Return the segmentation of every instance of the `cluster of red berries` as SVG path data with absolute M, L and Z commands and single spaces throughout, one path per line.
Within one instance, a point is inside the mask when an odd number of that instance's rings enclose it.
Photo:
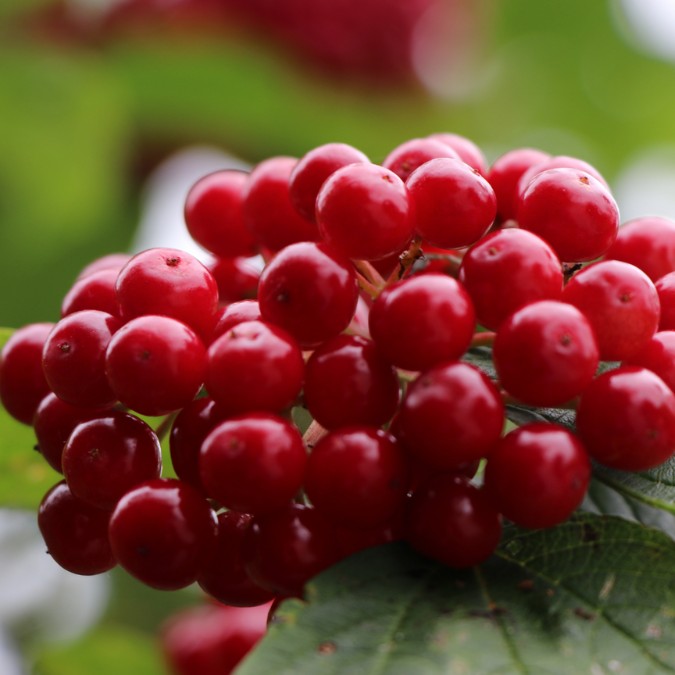
M 641 471 L 665 462 L 675 450 L 675 222 L 656 217 L 639 219 L 620 227 L 617 206 L 603 177 L 585 161 L 529 149 L 512 150 L 489 166 L 479 148 L 461 135 L 438 134 L 401 143 L 379 165 L 345 143 L 319 146 L 301 158 L 277 157 L 261 162 L 249 173 L 225 169 L 202 178 L 188 193 L 184 215 L 190 234 L 215 257 L 208 267 L 186 252 L 164 248 L 100 259 L 83 271 L 64 299 L 61 320 L 18 329 L 4 348 L 0 364 L 0 398 L 11 415 L 35 428 L 39 452 L 65 478 L 44 497 L 37 519 L 51 555 L 65 568 L 84 575 L 102 572 L 117 564 L 153 588 L 176 589 L 197 581 L 208 594 L 229 605 L 253 605 L 301 593 L 308 578 L 360 548 L 398 539 L 456 568 L 474 565 L 489 557 L 500 540 L 502 517 L 526 528 L 546 528 L 564 521 L 582 502 L 591 476 L 591 459 L 615 469 Z M 542 421 L 509 429 L 505 421 L 512 407 L 567 407 L 576 411 L 576 429 Z M 167 432 L 175 478 L 161 477 L 160 437 Z M 473 350 L 491 353 L 494 369 L 480 369 L 465 357 Z M 251 266 L 243 284 L 241 272 L 254 254 L 266 262 L 259 279 Z

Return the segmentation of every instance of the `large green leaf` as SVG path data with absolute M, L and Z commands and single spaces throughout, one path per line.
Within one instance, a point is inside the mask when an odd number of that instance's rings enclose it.
M 548 531 L 511 531 L 497 555 L 479 568 L 457 572 L 420 556 L 401 543 L 364 551 L 319 576 L 307 587 L 307 603 L 291 600 L 282 606 L 268 635 L 239 670 L 237 675 L 329 675 L 427 675 L 463 673 L 528 673 L 537 674 L 624 673 L 634 675 L 675 672 L 675 542 L 662 533 L 621 519 L 586 514 Z

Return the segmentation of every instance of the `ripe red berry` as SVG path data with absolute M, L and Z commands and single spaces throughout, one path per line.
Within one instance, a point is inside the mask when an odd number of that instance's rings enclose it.
M 488 168 L 487 161 L 482 151 L 477 144 L 466 137 L 455 133 L 443 132 L 432 134 L 428 137 L 434 140 L 438 140 L 450 146 L 457 154 L 462 161 L 478 172 L 483 176 L 487 176 Z
M 671 272 L 659 278 L 654 284 L 658 294 L 660 309 L 659 330 L 671 330 L 675 329 L 675 272 Z
M 407 140 L 392 150 L 382 162 L 382 166 L 394 173 L 405 182 L 416 169 L 427 162 L 437 158 L 452 158 L 461 161 L 458 153 L 447 144 L 438 139 L 428 137 Z
M 370 333 L 382 354 L 396 366 L 410 370 L 423 370 L 443 361 L 459 359 L 469 347 L 475 330 L 475 313 L 470 297 L 461 284 L 451 277 L 440 274 L 431 273 L 402 280 L 386 288 L 378 297 L 372 305 L 369 318 Z
M 256 251 L 255 239 L 244 223 L 243 209 L 244 193 L 248 178 L 248 173 L 237 170 L 221 170 L 204 176 L 193 185 L 187 195 L 184 212 L 185 220 L 188 231 L 194 240 L 204 248 L 220 257 L 230 258 L 253 255 Z
M 95 259 L 86 265 L 79 273 L 77 279 L 80 280 L 93 273 L 103 270 L 114 270 L 119 273 L 126 263 L 130 260 L 132 256 L 126 253 L 114 253 L 107 254 Z
M 92 575 L 103 573 L 117 565 L 107 538 L 110 512 L 95 507 L 74 497 L 65 482 L 63 481 L 53 487 L 44 497 L 39 507 L 37 518 L 39 528 L 50 555 L 63 568 L 75 574 Z
M 247 321 L 235 325 L 211 344 L 208 351 L 208 365 L 205 384 L 208 392 L 225 414 L 237 414 L 250 411 L 280 412 L 293 403 L 300 392 L 304 376 L 304 363 L 299 346 L 291 336 L 279 327 L 260 321 Z
M 640 349 L 656 331 L 659 325 L 660 305 L 657 289 L 647 275 L 635 266 L 620 261 L 608 260 L 592 264 L 576 273 L 566 285 L 562 295 L 562 300 L 575 306 L 584 313 L 595 333 L 601 360 L 623 360 Z
M 360 336 L 340 335 L 325 342 L 315 350 L 307 363 L 304 390 L 304 401 L 313 418 L 325 428 L 332 429 L 355 424 L 366 424 L 379 427 L 391 419 L 397 407 L 399 396 L 399 383 L 395 368 L 384 359 L 374 342 Z
M 563 287 L 563 275 L 561 263 L 550 246 L 541 238 L 526 230 L 515 228 L 507 228 L 490 233 L 481 239 L 465 253 L 460 267 L 459 280 L 468 292 L 473 302 L 478 322 L 486 328 L 496 330 L 502 321 L 517 309 L 540 300 L 560 300 Z
M 490 184 L 477 171 L 458 159 L 433 159 L 420 166 L 411 174 L 406 182 L 414 213 L 416 233 L 432 245 L 447 249 L 465 247 L 473 244 L 491 227 L 496 215 L 496 197 Z
M 105 370 L 111 387 L 121 402 L 132 410 L 145 415 L 161 415 L 178 410 L 188 404 L 197 394 L 204 383 L 206 363 L 206 350 L 201 340 L 193 330 L 181 322 L 166 316 L 145 315 L 129 321 L 117 332 L 109 343 L 105 359 Z
M 540 406 L 554 406 L 563 404 L 575 398 L 589 385 L 595 374 L 599 363 L 599 354 L 594 332 L 587 318 L 576 308 L 566 303 L 546 300 L 530 304 L 516 311 L 501 323 L 493 344 L 493 359 L 502 387 L 510 394 L 524 403 Z
M 460 362 L 442 363 L 420 374 L 408 387 L 396 420 L 397 434 L 415 461 L 419 461 L 441 471 L 452 471 L 466 464 L 487 456 L 501 435 L 504 419 L 504 410 L 501 397 L 497 389 L 483 373 L 469 364 Z
M 584 497 L 591 477 L 591 465 L 584 447 L 575 435 L 565 428 L 552 424 L 526 424 L 514 430 L 501 439 L 490 455 L 485 468 L 485 488 L 498 511 L 505 517 L 521 527 L 532 528 L 548 528 L 565 521 L 580 504 Z
M 173 318 L 189 326 L 207 342 L 215 325 L 218 303 L 218 288 L 215 280 L 209 271 L 197 258 L 186 252 L 169 248 L 153 248 L 136 254 L 121 271 L 118 278 L 116 288 L 122 318 L 126 321 L 147 314 L 161 315 Z
M 213 340 L 221 336 L 236 325 L 245 321 L 260 320 L 261 318 L 259 305 L 257 300 L 239 300 L 223 307 L 218 319 L 213 335 Z
M 284 507 L 294 498 L 301 488 L 304 479 L 307 456 L 301 435 L 294 425 L 280 417 L 267 413 L 258 412 L 229 418 L 216 426 L 205 439 L 202 445 L 199 459 L 200 477 L 208 495 L 222 506 L 233 510 L 257 515 L 271 513 Z
M 88 274 L 76 281 L 67 293 L 62 302 L 61 309 L 61 316 L 64 317 L 77 311 L 91 309 L 102 311 L 119 317 L 120 311 L 115 288 L 119 270 L 115 268 L 105 268 Z
M 163 590 L 175 590 L 187 586 L 195 581 L 204 562 L 215 541 L 217 529 L 216 516 L 202 496 L 189 485 L 178 480 L 160 478 L 143 483 L 130 491 L 117 504 L 110 519 L 109 533 L 110 545 L 119 564 L 132 576 L 151 587 Z
M 112 510 L 119 499 L 134 486 L 160 476 L 162 465 L 162 458 L 160 444 L 155 432 L 139 418 L 119 410 L 110 410 L 103 416 L 81 423 L 74 428 L 65 445 L 62 458 L 63 472 L 71 492 L 78 498 L 102 509 Z
M 675 450 L 675 395 L 656 374 L 646 369 L 634 366 L 623 366 L 598 376 L 583 393 L 577 408 L 576 424 L 580 438 L 591 456 L 601 464 L 625 471 L 642 471 L 658 466 L 670 458 Z
M 562 262 L 580 262 L 593 260 L 606 252 L 615 240 L 619 224 L 618 208 L 609 190 L 593 176 L 583 171 L 567 168 L 559 168 L 537 173 L 522 194 L 517 213 L 519 226 L 540 236 L 549 243 Z
M 262 273 L 259 286 L 258 301 L 263 319 L 280 326 L 294 337 L 303 349 L 310 349 L 343 331 L 350 323 L 356 309 L 358 294 L 358 286 L 354 270 L 348 260 L 326 245 L 306 242 L 292 245 L 279 252 Z
M 5 344 L 0 354 L 0 401 L 8 413 L 15 419 L 25 424 L 30 425 L 39 403 L 50 391 L 42 366 L 42 355 L 44 344 L 54 325 L 50 323 L 37 323 L 26 325 L 14 332 Z
M 389 169 L 373 164 L 353 164 L 344 167 L 333 173 L 323 185 L 317 198 L 316 216 L 320 232 L 326 242 L 343 255 L 349 258 L 361 260 L 376 260 L 403 250 L 412 238 L 415 224 L 410 200 L 403 181 Z
M 604 178 L 596 168 L 584 160 L 574 157 L 563 155 L 559 155 L 544 158 L 541 162 L 533 164 L 524 171 L 519 180 L 518 185 L 518 192 L 521 196 L 536 176 L 544 171 L 563 168 L 581 171 L 593 177 L 608 189 L 607 183 Z
M 675 330 L 664 330 L 656 333 L 645 343 L 639 351 L 634 353 L 628 358 L 623 361 L 623 365 L 631 365 L 643 367 L 653 372 L 660 377 L 669 388 L 675 392 Z
M 419 552 L 454 568 L 465 568 L 477 565 L 486 560 L 495 551 L 501 536 L 501 524 L 500 515 L 484 491 L 469 483 L 467 479 L 454 474 L 442 473 L 435 476 L 415 492 L 410 503 L 407 518 L 407 541 Z
M 409 485 L 409 466 L 403 451 L 392 435 L 374 428 L 363 426 L 352 426 L 337 430 L 321 438 L 312 450 L 308 461 L 305 488 L 308 497 L 316 509 L 332 523 L 348 527 L 365 529 L 382 525 L 392 519 L 403 507 Z

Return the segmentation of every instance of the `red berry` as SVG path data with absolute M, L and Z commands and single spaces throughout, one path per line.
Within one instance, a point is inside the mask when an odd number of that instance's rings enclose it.
M 65 482 L 64 480 L 53 487 L 44 497 L 39 507 L 37 518 L 39 528 L 50 555 L 62 567 L 72 573 L 83 575 L 93 575 L 105 572 L 113 568 L 116 563 L 108 541 L 109 512 L 95 507 L 74 497 Z
M 593 330 L 588 320 L 578 309 L 566 303 L 554 301 L 539 301 L 519 309 L 502 322 L 496 335 L 493 348 L 493 359 L 502 387 L 510 394 L 524 403 L 539 406 L 555 406 L 568 402 L 580 394 L 593 379 L 599 363 L 598 347 Z
M 675 272 L 671 272 L 659 278 L 654 284 L 658 294 L 660 309 L 659 330 L 671 330 L 675 329 Z
M 475 330 L 475 315 L 471 299 L 461 284 L 451 277 L 435 273 L 431 273 L 402 280 L 386 288 L 373 303 L 369 319 L 370 332 L 381 353 L 396 366 L 410 370 L 423 370 L 443 361 L 459 359 L 469 347 Z
M 300 392 L 304 376 L 304 363 L 300 349 L 291 336 L 279 327 L 260 321 L 246 321 L 236 325 L 213 342 L 208 351 L 208 366 L 205 384 L 208 392 L 226 414 L 237 414 L 250 411 L 261 411 L 280 412 L 292 404 Z
M 361 260 L 376 260 L 403 250 L 412 238 L 415 224 L 410 200 L 403 181 L 389 169 L 373 164 L 352 164 L 336 171 L 324 183 L 318 195 L 316 213 L 319 229 L 326 242 L 346 257 Z
M 61 316 L 64 317 L 77 311 L 91 309 L 102 311 L 119 317 L 120 311 L 115 288 L 119 270 L 115 268 L 107 268 L 92 272 L 77 280 L 67 293 L 62 302 L 61 309 Z
M 134 411 L 146 415 L 163 415 L 182 408 L 195 398 L 204 383 L 206 363 L 206 350 L 201 340 L 191 328 L 177 320 L 164 316 L 145 315 L 129 321 L 118 331 L 110 342 L 105 359 L 105 367 L 109 383 L 121 402 Z
M 405 182 L 416 169 L 427 162 L 437 158 L 451 158 L 460 161 L 459 154 L 446 143 L 438 139 L 428 137 L 407 140 L 392 150 L 382 162 L 382 166 L 394 173 Z
M 160 443 L 154 431 L 138 417 L 116 410 L 111 410 L 103 416 L 81 423 L 74 428 L 65 445 L 62 458 L 63 472 L 71 492 L 78 498 L 102 509 L 112 510 L 119 499 L 134 486 L 160 476 L 162 463 Z
M 214 330 L 213 339 L 221 336 L 236 325 L 245 321 L 257 320 L 261 319 L 259 304 L 256 300 L 239 300 L 224 307 L 220 313 L 218 321 Z
M 496 198 L 492 187 L 477 171 L 458 159 L 433 159 L 420 166 L 409 177 L 406 184 L 413 207 L 416 231 L 424 240 L 435 246 L 448 249 L 466 247 L 476 242 L 491 226 L 496 216 Z
M 486 560 L 495 550 L 501 537 L 501 526 L 500 515 L 484 491 L 471 484 L 464 478 L 448 473 L 436 475 L 416 491 L 409 506 L 406 538 L 416 550 L 453 568 L 464 568 L 477 565 Z
M 88 264 L 79 272 L 77 279 L 80 280 L 93 273 L 103 270 L 114 270 L 119 273 L 126 263 L 130 260 L 132 256 L 126 253 L 112 253 L 99 257 Z
M 675 392 L 675 330 L 666 330 L 655 333 L 640 349 L 624 361 L 622 365 L 630 365 L 643 367 L 653 372 L 660 377 L 669 388 Z
M 374 342 L 360 336 L 339 335 L 323 343 L 312 355 L 307 363 L 304 391 L 305 404 L 315 420 L 328 430 L 355 424 L 366 424 L 379 427 L 391 419 L 397 407 L 399 396 L 399 384 L 395 368 L 383 358 Z
M 42 366 L 42 355 L 44 344 L 54 325 L 50 323 L 37 323 L 24 326 L 13 333 L 5 344 L 0 354 L 0 401 L 8 413 L 15 419 L 25 424 L 30 425 L 39 403 L 50 391 Z
M 221 170 L 207 175 L 198 180 L 191 188 L 186 199 L 184 214 L 188 231 L 194 240 L 204 248 L 218 256 L 228 258 L 253 255 L 256 251 L 255 239 L 244 223 L 243 209 L 244 193 L 248 177 L 246 172 L 235 170 Z
M 209 265 L 209 269 L 217 283 L 220 303 L 224 304 L 249 299 L 256 297 L 260 273 L 246 258 L 230 258 L 223 257 L 215 260 Z
M 268 413 L 252 413 L 230 418 L 220 423 L 208 434 L 201 447 L 199 462 L 201 480 L 208 495 L 221 505 L 232 510 L 258 515 L 271 513 L 284 507 L 296 496 L 302 486 L 307 458 L 302 438 L 296 427 L 286 420 Z
M 590 175 L 602 184 L 606 188 L 608 188 L 607 182 L 597 169 L 587 162 L 578 158 L 564 155 L 558 155 L 545 158 L 541 162 L 531 165 L 521 176 L 518 183 L 518 193 L 522 195 L 534 178 L 544 171 L 561 168 L 578 170 Z
M 468 250 L 464 256 L 460 267 L 459 280 L 470 295 L 474 305 L 478 322 L 486 328 L 496 330 L 502 321 L 517 309 L 540 300 L 560 300 L 563 287 L 563 274 L 561 264 L 553 250 L 544 240 L 528 231 L 516 228 L 508 228 L 493 232 L 484 237 Z
M 128 573 L 149 586 L 163 590 L 175 590 L 187 586 L 195 581 L 202 566 L 215 542 L 217 527 L 216 516 L 202 496 L 189 485 L 174 479 L 156 479 L 141 484 L 126 494 L 117 504 L 110 520 L 109 533 L 110 543 L 116 559 Z
M 455 133 L 441 132 L 432 134 L 428 137 L 434 140 L 438 140 L 450 146 L 457 154 L 462 161 L 484 176 L 486 176 L 488 169 L 486 158 L 480 148 L 471 140 L 461 135 Z
M 306 242 L 286 247 L 267 265 L 260 278 L 258 300 L 262 316 L 265 320 L 280 326 L 294 337 L 303 349 L 310 349 L 343 331 L 349 325 L 355 312 L 358 298 L 358 286 L 354 270 L 349 261 L 324 244 L 317 244 Z
M 643 368 L 632 366 L 624 366 L 603 374 L 595 379 L 582 395 L 577 408 L 576 424 L 579 435 L 590 455 L 601 464 L 625 471 L 642 471 L 658 466 L 670 458 L 675 450 L 675 395 L 656 374 Z
M 499 512 L 518 526 L 529 528 L 548 528 L 565 521 L 580 504 L 584 497 L 591 477 L 591 464 L 582 443 L 568 430 L 556 424 L 524 424 L 506 435 L 493 450 L 487 462 L 485 472 L 485 488 Z

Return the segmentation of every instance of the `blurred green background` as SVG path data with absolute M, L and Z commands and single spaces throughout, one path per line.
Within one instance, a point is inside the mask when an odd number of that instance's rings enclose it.
M 43 0 L 0 0 L 0 327 L 58 319 L 61 300 L 80 269 L 95 257 L 132 248 L 143 209 L 146 181 L 156 167 L 182 147 L 207 146 L 229 152 L 251 164 L 276 153 L 299 156 L 320 143 L 339 140 L 355 145 L 377 162 L 402 140 L 439 131 L 462 133 L 479 144 L 490 161 L 511 148 L 528 145 L 557 154 L 576 155 L 594 164 L 616 189 L 620 205 L 627 215 L 654 195 L 653 212 L 670 215 L 675 167 L 675 66 L 642 38 L 635 3 L 628 0 L 550 2 L 474 0 L 445 0 L 450 25 L 438 28 L 437 43 L 423 43 L 425 73 L 397 79 L 352 72 L 333 73 L 249 24 L 192 20 L 169 11 L 172 2 L 146 1 L 161 8 L 125 25 L 123 18 L 110 30 L 101 30 L 100 2 Z M 162 673 L 153 631 L 172 608 L 195 602 L 196 593 L 162 594 L 143 589 L 123 575 L 114 574 L 113 600 L 100 627 L 74 644 L 46 647 L 24 630 L 14 637 L 36 660 L 35 672 L 51 675 L 89 675 L 94 672 Z M 31 433 L 0 415 L 0 505 L 35 508 L 45 489 L 58 478 L 30 453 Z M 387 33 L 387 16 L 371 19 L 373 34 Z M 652 168 L 638 183 L 635 167 Z M 675 44 L 675 25 L 670 25 L 671 43 Z M 660 3 L 643 0 L 642 8 Z

